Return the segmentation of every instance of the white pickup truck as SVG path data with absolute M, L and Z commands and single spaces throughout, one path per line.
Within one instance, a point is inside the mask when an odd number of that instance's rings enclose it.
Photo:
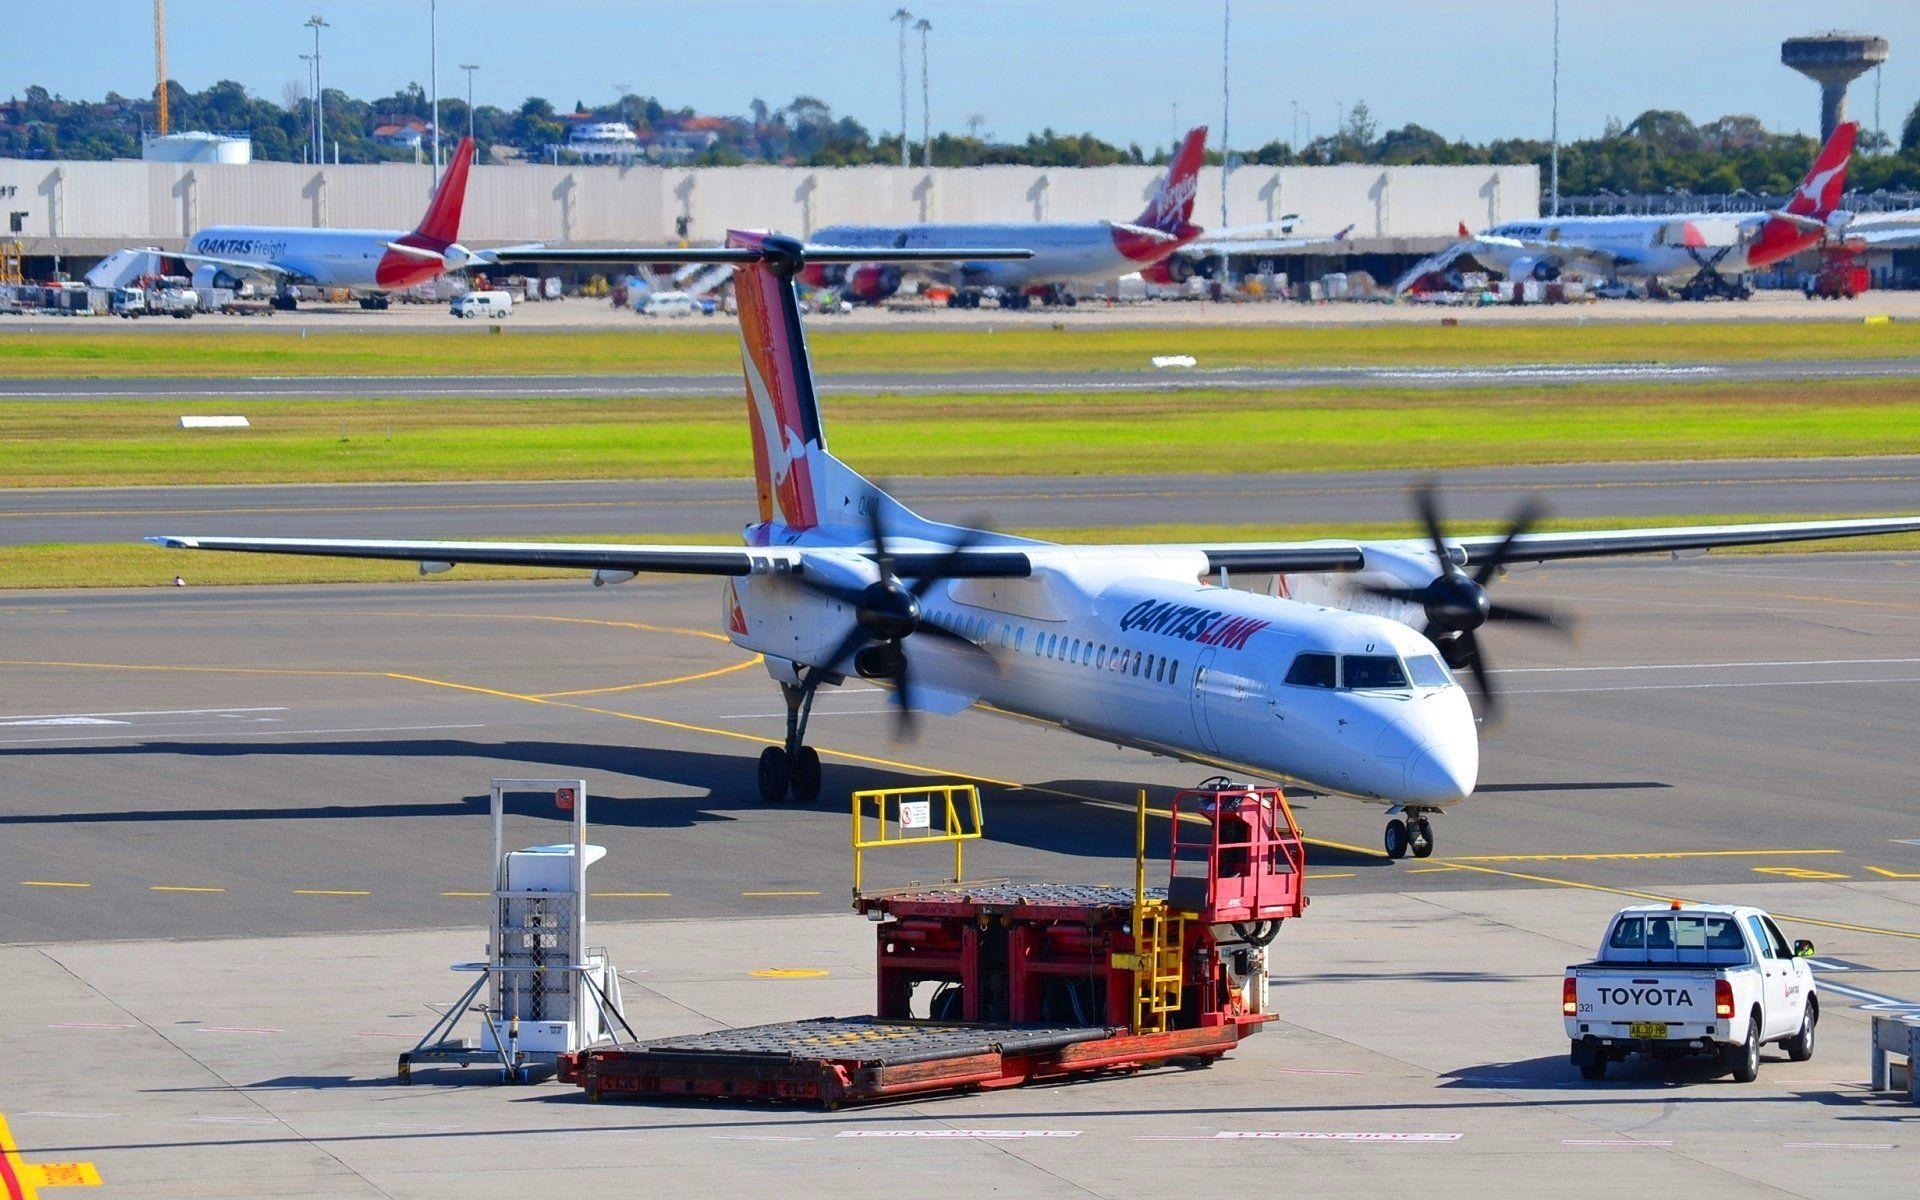
M 1780 1042 L 1794 1062 L 1813 1057 L 1819 1008 L 1814 977 L 1805 959 L 1813 954 L 1813 944 L 1804 940 L 1789 944 L 1767 913 L 1750 907 L 1679 904 L 1631 907 L 1616 913 L 1593 961 L 1568 966 L 1563 983 L 1563 1014 L 1573 1062 L 1586 1080 L 1602 1079 L 1610 1061 L 1622 1061 L 1635 1052 L 1651 1058 L 1673 1058 L 1689 1054 L 1715 1054 L 1739 1082 L 1750 1082 L 1757 1076 L 1761 1045 Z

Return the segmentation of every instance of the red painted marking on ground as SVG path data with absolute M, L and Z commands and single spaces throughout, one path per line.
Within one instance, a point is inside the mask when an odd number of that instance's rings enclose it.
M 26 1200 L 24 1187 L 15 1172 L 11 1162 L 12 1150 L 11 1146 L 0 1147 L 0 1183 L 5 1185 L 7 1200 Z
M 417 1035 L 408 1033 L 383 1031 L 360 1031 L 351 1035 L 358 1038 L 397 1038 L 418 1041 Z
M 1079 1136 L 1081 1131 L 1075 1130 L 913 1129 L 905 1130 L 859 1130 L 843 1131 L 836 1134 L 836 1138 L 948 1138 L 994 1140 L 1026 1138 L 1070 1138 Z

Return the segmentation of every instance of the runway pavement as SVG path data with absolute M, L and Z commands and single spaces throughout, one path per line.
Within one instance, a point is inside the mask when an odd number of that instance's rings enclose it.
M 0 545 L 130 541 L 154 534 L 251 535 L 401 538 L 566 533 L 628 538 L 684 534 L 733 535 L 755 511 L 751 484 L 733 480 L 585 481 L 517 483 L 284 485 L 225 487 L 0 490 Z M 1396 471 L 1306 474 L 903 478 L 891 481 L 894 493 L 930 518 L 963 522 L 984 518 L 1009 531 L 1162 523 L 1267 525 L 1277 537 L 1304 525 L 1408 520 L 1406 489 L 1422 473 Z M 1505 517 L 1527 494 L 1541 494 L 1564 516 L 1633 518 L 1682 514 L 1872 514 L 1920 511 L 1920 457 L 1898 457 L 1550 466 L 1451 471 L 1441 476 L 1451 514 L 1470 521 Z
M 957 373 L 858 373 L 818 376 L 822 393 L 938 394 L 1079 391 L 1261 390 L 1334 387 L 1375 388 L 1537 387 L 1603 383 L 1723 383 L 1901 377 L 1920 375 L 1920 357 L 1855 360 L 1817 359 L 1719 363 L 1635 362 L 1453 366 L 1245 368 L 1088 371 L 988 371 Z M 0 379 L 0 400 L 199 399 L 422 397 L 507 397 L 548 398 L 734 395 L 743 387 L 737 372 L 709 374 L 627 374 L 514 376 L 298 376 L 259 378 L 88 379 Z

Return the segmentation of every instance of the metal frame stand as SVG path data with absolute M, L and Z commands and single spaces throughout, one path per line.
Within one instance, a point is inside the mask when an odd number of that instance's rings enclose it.
M 398 1057 L 398 1082 L 409 1083 L 413 1066 L 427 1064 L 452 1066 L 497 1065 L 501 1082 L 530 1082 L 536 1072 L 554 1067 L 558 1052 L 521 1048 L 520 1012 L 506 1012 L 508 993 L 519 994 L 513 977 L 559 975 L 568 979 L 571 1022 L 577 1051 L 606 1037 L 615 1022 L 631 1037 L 637 1037 L 620 1010 L 619 1001 L 596 977 L 614 969 L 604 950 L 596 952 L 586 944 L 587 790 L 582 779 L 493 779 L 490 802 L 493 916 L 490 924 L 487 961 L 452 964 L 451 971 L 476 973 L 477 978 L 412 1048 Z M 572 791 L 571 902 L 563 962 L 527 966 L 507 964 L 502 925 L 510 902 L 552 898 L 554 893 L 511 890 L 504 836 L 504 795 L 509 792 Z M 478 1012 L 487 1036 L 478 1041 L 454 1036 L 465 1015 Z M 486 1002 L 475 1004 L 483 988 L 488 991 Z

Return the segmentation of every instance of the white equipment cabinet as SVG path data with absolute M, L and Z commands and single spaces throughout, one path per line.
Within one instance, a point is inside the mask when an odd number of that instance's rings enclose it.
M 413 1068 L 421 1065 L 496 1066 L 503 1081 L 524 1082 L 555 1067 L 558 1057 L 613 1038 L 615 1025 L 634 1037 L 622 1016 L 618 974 L 604 949 L 587 944 L 586 870 L 605 855 L 604 848 L 586 843 L 587 795 L 583 779 L 494 779 L 491 784 L 492 864 L 492 917 L 486 961 L 455 963 L 451 970 L 475 974 L 474 982 L 411 1050 L 399 1056 L 398 1080 L 409 1083 Z M 572 842 L 504 850 L 504 796 L 521 792 L 550 793 L 559 807 L 572 809 Z M 454 1036 L 469 1012 L 479 1017 L 479 1039 Z

